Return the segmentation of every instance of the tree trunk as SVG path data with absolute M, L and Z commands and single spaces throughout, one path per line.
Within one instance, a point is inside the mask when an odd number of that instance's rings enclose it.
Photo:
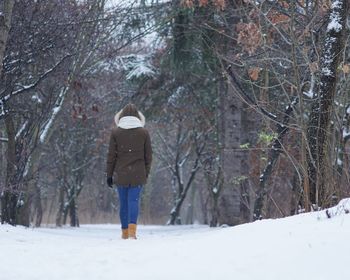
M 17 167 L 16 158 L 16 153 L 15 130 L 13 120 L 11 115 L 7 115 L 5 119 L 5 123 L 7 134 L 8 141 L 7 146 L 7 153 L 6 157 L 7 161 L 6 176 L 5 188 L 2 193 L 1 198 L 1 223 L 8 223 L 12 225 L 16 225 L 17 221 L 18 192 L 18 184 L 16 178 L 16 171 Z
M 194 222 L 194 213 L 195 201 L 195 197 L 196 189 L 194 188 L 192 188 L 190 194 L 189 200 L 189 204 L 187 212 L 186 224 L 193 224 Z
M 64 205 L 64 187 L 62 184 L 59 189 L 58 209 L 56 216 L 56 225 L 57 227 L 61 227 L 63 223 L 63 219 Z
M 0 193 L 2 192 L 5 185 L 6 171 L 6 161 L 4 160 L 0 160 Z M 5 156 L 7 145 L 7 141 L 1 141 L 0 139 L 0 157 L 4 158 Z M 5 129 L 0 128 L 0 138 L 8 139 L 6 138 L 5 137 Z
M 68 208 L 65 204 L 65 206 L 63 210 L 63 220 L 62 224 L 65 225 L 66 225 L 67 221 L 68 212 Z
M 36 227 L 40 227 L 42 222 L 43 213 L 41 197 L 41 190 L 37 183 L 36 185 L 35 190 L 35 196 L 34 200 L 35 204 L 35 214 L 36 212 L 35 221 L 35 225 Z
M 39 192 L 39 198 L 36 197 L 37 193 L 38 185 L 37 187 L 38 180 L 37 175 L 38 177 L 38 170 L 39 169 L 35 168 L 30 171 L 30 177 L 27 176 L 24 178 L 20 193 L 20 203 L 21 207 L 18 209 L 17 218 L 17 224 L 29 227 L 34 218 L 33 213 L 34 213 L 33 209 L 33 202 L 40 203 L 41 205 L 40 197 L 40 189 Z M 37 167 L 37 163 L 35 163 L 36 168 Z M 39 200 L 39 202 L 35 200 Z M 39 225 L 40 227 L 40 222 Z
M 332 194 L 327 185 L 331 179 L 331 169 L 332 165 L 330 161 L 328 148 L 330 139 L 330 123 L 337 83 L 337 70 L 343 49 L 345 38 L 345 25 L 348 12 L 348 0 L 333 1 L 323 49 L 321 57 L 321 71 L 319 92 L 313 104 L 307 133 L 308 137 L 309 151 L 306 152 L 307 156 L 310 196 L 311 203 L 317 208 L 327 206 Z
M 221 139 L 220 140 L 222 146 L 221 165 L 223 169 L 223 174 L 224 182 L 222 191 L 218 202 L 220 215 L 218 220 L 219 224 L 236 225 L 240 223 L 241 207 L 241 188 L 239 180 L 241 173 L 242 154 L 240 150 L 241 138 L 241 117 L 242 101 L 235 93 L 233 87 L 224 81 L 220 85 L 220 91 L 219 91 L 221 119 L 220 126 L 221 133 L 219 134 Z
M 209 196 L 205 195 L 202 190 L 199 190 L 199 192 L 200 206 L 201 212 L 203 216 L 203 224 L 209 224 L 208 213 L 208 208 Z
M 31 194 L 28 192 L 21 192 L 20 195 L 19 199 L 19 203 L 20 207 L 18 209 L 17 214 L 17 218 L 16 225 L 22 225 L 26 227 L 29 227 L 30 225 L 31 210 L 32 194 Z
M 41 152 L 40 147 L 37 147 L 32 153 L 28 159 L 26 163 L 25 171 L 24 171 L 23 175 L 20 173 L 19 175 L 24 177 L 20 179 L 22 183 L 20 191 L 21 196 L 21 206 L 18 212 L 17 217 L 18 217 L 17 224 L 29 227 L 31 222 L 33 210 L 33 202 L 35 199 L 39 173 L 39 167 L 41 156 Z
M 70 202 L 69 208 L 70 222 L 70 226 L 75 227 L 79 227 L 79 222 L 77 212 L 76 198 L 72 198 Z
M 185 191 L 184 188 L 183 186 L 178 188 L 184 190 L 180 192 L 179 192 L 175 201 L 175 204 L 172 210 L 171 210 L 169 222 L 168 220 L 167 224 L 170 225 L 181 224 L 180 210 L 183 202 L 187 194 L 188 188 Z M 180 182 L 179 184 L 181 184 Z
M 0 8 L 0 78 L 2 74 L 3 64 L 3 60 L 5 52 L 8 36 L 10 30 L 11 24 L 12 14 L 13 8 L 15 1 L 13 0 L 2 0 L 5 1 L 1 4 L 3 9 L 2 11 Z
M 217 193 L 215 193 L 211 195 L 211 214 L 210 227 L 217 227 L 219 219 L 219 215 L 218 200 L 219 197 L 218 197 Z

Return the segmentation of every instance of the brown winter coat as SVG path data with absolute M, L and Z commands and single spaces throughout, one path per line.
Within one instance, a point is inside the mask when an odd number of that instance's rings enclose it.
M 107 177 L 114 177 L 113 183 L 120 186 L 133 186 L 146 184 L 147 178 L 150 171 L 152 159 L 152 152 L 150 136 L 147 130 L 142 127 L 127 129 L 117 127 L 112 129 L 112 132 L 110 138 L 109 148 L 107 160 Z M 119 118 L 118 113 L 115 118 L 117 126 L 118 124 Z M 144 118 L 142 114 L 140 114 L 143 123 L 144 125 Z

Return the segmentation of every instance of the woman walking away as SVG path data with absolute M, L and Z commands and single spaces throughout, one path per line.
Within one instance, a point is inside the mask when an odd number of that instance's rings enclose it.
M 152 150 L 150 137 L 148 131 L 144 128 L 145 122 L 145 118 L 141 112 L 139 112 L 134 104 L 127 104 L 115 117 L 115 122 L 117 127 L 113 128 L 110 139 L 107 163 L 107 184 L 112 189 L 115 182 L 119 196 L 120 206 L 120 216 L 123 239 L 136 239 L 136 228 L 139 209 L 139 199 L 142 188 L 146 183 L 150 171 L 152 159 Z

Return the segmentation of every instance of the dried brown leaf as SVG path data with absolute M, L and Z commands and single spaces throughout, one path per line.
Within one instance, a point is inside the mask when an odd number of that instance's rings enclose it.
M 258 80 L 260 72 L 261 72 L 261 68 L 257 67 L 253 67 L 248 70 L 248 74 L 251 80 L 256 81 Z
M 349 74 L 350 72 L 350 65 L 348 64 L 343 64 L 342 69 L 342 70 L 344 74 Z

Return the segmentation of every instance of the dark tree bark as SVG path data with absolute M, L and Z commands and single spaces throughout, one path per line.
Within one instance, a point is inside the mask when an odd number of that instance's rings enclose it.
M 18 209 L 17 218 L 17 224 L 29 227 L 31 223 L 34 219 L 34 213 L 33 209 L 34 209 L 36 205 L 41 204 L 40 190 L 38 191 L 39 161 L 34 160 L 39 152 L 35 151 L 32 154 L 30 167 L 27 167 L 27 172 L 23 172 L 25 173 L 21 182 L 20 198 L 21 204 L 20 202 L 21 207 Z M 40 226 L 40 222 L 36 220 L 36 226 Z M 35 202 L 35 204 L 32 203 Z
M 70 225 L 70 226 L 75 227 L 79 227 L 79 221 L 77 213 L 77 206 L 75 198 L 73 198 L 70 202 L 69 207 Z
M 329 154 L 328 147 L 330 139 L 330 123 L 337 83 L 337 70 L 343 49 L 345 38 L 345 27 L 349 6 L 347 0 L 337 0 L 332 2 L 332 6 L 329 18 L 323 49 L 321 56 L 321 71 L 319 92 L 313 103 L 307 132 L 308 138 L 308 144 L 307 159 L 309 182 L 309 193 L 310 201 L 316 208 L 326 206 L 330 194 L 327 188 L 327 174 L 330 174 L 330 164 L 328 164 L 328 158 Z
M 210 227 L 215 227 L 219 225 L 219 219 L 220 215 L 219 208 L 219 199 L 223 186 L 223 177 L 222 170 L 221 166 L 218 166 L 218 169 L 214 172 L 212 172 L 212 170 L 204 168 L 204 175 L 207 182 L 208 188 L 208 193 L 209 193 L 207 201 L 209 202 L 210 219 L 209 223 Z M 203 162 L 202 165 L 206 165 Z M 208 221 L 205 222 L 208 223 Z
M 219 216 L 218 198 L 216 195 L 212 197 L 212 203 L 211 218 L 209 226 L 212 227 L 216 227 L 218 226 Z
M 59 188 L 58 206 L 58 208 L 56 216 L 56 225 L 57 227 L 61 227 L 63 223 L 63 219 L 64 203 L 64 187 L 62 184 Z
M 239 224 L 241 221 L 241 185 L 238 179 L 241 175 L 242 152 L 240 148 L 241 142 L 242 122 L 241 124 L 242 102 L 236 93 L 234 87 L 226 81 L 221 82 L 220 97 L 220 112 L 221 116 L 220 131 L 220 141 L 222 146 L 220 159 L 223 173 L 223 185 L 222 190 L 217 202 L 219 212 L 218 223 L 221 224 L 226 224 L 231 226 Z
M 14 123 L 11 115 L 9 115 L 5 118 L 5 122 L 8 140 L 7 145 L 7 155 L 6 153 L 7 164 L 6 177 L 5 188 L 2 192 L 1 201 L 1 223 L 8 223 L 12 225 L 16 225 L 17 221 L 17 209 L 19 205 L 18 202 L 18 189 L 16 177 L 17 162 L 16 157 L 16 149 L 15 132 Z
M 36 227 L 40 227 L 42 222 L 43 212 L 41 197 L 41 190 L 39 186 L 38 187 L 37 183 L 36 181 L 35 192 L 34 202 L 35 210 L 35 214 L 36 212 L 35 219 L 35 225 Z
M 282 123 L 277 123 L 277 127 L 276 132 L 277 132 L 277 136 L 273 142 L 270 154 L 269 153 L 268 163 L 266 166 L 259 179 L 259 191 L 258 191 L 254 206 L 254 220 L 264 218 L 262 213 L 264 208 L 264 202 L 266 197 L 267 191 L 266 184 L 272 173 L 274 167 L 280 155 L 283 151 L 282 147 L 283 143 L 283 139 L 286 134 L 289 130 L 289 121 L 294 109 L 297 104 L 299 99 L 296 97 L 289 106 L 287 106 L 283 119 Z
M 15 1 L 13 0 L 4 0 L 0 5 L 0 77 L 1 77 L 3 65 L 3 60 L 7 42 L 9 32 L 11 25 L 12 14 L 13 8 Z

